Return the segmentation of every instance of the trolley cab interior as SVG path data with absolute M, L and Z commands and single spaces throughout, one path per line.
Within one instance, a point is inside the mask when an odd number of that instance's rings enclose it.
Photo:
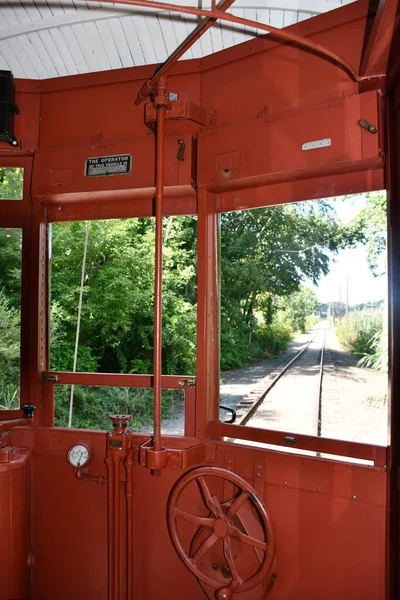
M 399 597 L 398 485 L 400 418 L 398 403 L 399 288 L 400 34 L 400 11 L 397 0 L 357 1 L 332 11 L 264 35 L 198 59 L 173 61 L 158 78 L 156 64 L 46 79 L 4 79 L 4 94 L 14 85 L 18 113 L 12 115 L 13 127 L 0 141 L 0 167 L 24 168 L 23 199 L 0 199 L 1 228 L 22 229 L 21 276 L 20 409 L 0 410 L 0 599 L 5 600 L 131 600 L 225 598 L 288 600 L 393 600 Z M 385 446 L 226 423 L 219 421 L 219 303 L 218 230 L 221 213 L 387 189 L 389 209 L 390 442 Z M 57 223 L 156 217 L 154 373 L 52 371 L 49 359 L 49 240 L 51 227 Z M 162 374 L 162 218 L 187 215 L 197 218 L 197 300 L 196 369 L 192 376 Z M 144 388 L 154 392 L 154 432 L 139 434 L 129 428 L 133 415 L 113 415 L 108 431 L 63 427 L 55 425 L 54 399 L 58 385 Z M 162 390 L 181 390 L 185 406 L 183 435 L 161 436 L 160 409 Z M 95 172 L 104 157 L 116 157 L 121 170 L 107 177 Z M 225 5 L 212 6 L 214 22 L 224 16 Z M 304 143 L 330 141 L 305 152 Z M 196 4 L 197 17 L 208 18 Z

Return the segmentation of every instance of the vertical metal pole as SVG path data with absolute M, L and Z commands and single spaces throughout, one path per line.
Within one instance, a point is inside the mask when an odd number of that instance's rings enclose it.
M 165 125 L 165 112 L 168 101 L 166 97 L 166 83 L 165 78 L 161 78 L 154 102 L 157 112 L 156 147 L 156 186 L 155 209 L 156 224 L 155 241 L 155 280 L 154 303 L 154 413 L 153 448 L 156 453 L 161 450 L 161 379 L 162 357 L 162 256 L 163 234 L 163 201 L 164 179 L 164 147 Z M 160 469 L 154 469 L 153 474 L 160 475 Z
M 114 561 L 113 570 L 113 600 L 120 600 L 120 474 L 121 460 L 120 456 L 113 457 L 113 537 L 113 557 Z
M 127 525 L 127 600 L 133 600 L 134 596 L 133 583 L 133 545 L 134 541 L 133 528 L 133 463 L 134 465 L 132 448 L 131 447 L 125 460 L 126 476 L 126 503 Z
M 108 508 L 107 512 L 108 528 L 108 600 L 113 600 L 114 560 L 114 489 L 113 466 L 112 456 L 107 455 L 106 462 L 108 478 L 107 485 L 107 500 Z
M 84 248 L 82 264 L 81 277 L 80 290 L 78 308 L 78 312 L 76 334 L 74 354 L 73 363 L 73 372 L 76 372 L 80 330 L 83 293 L 84 283 L 86 268 L 86 262 L 88 242 L 89 230 L 89 226 L 90 222 L 86 220 L 86 226 L 84 244 Z M 70 397 L 69 414 L 68 427 L 71 428 L 72 426 L 73 408 L 74 388 L 74 384 L 71 385 Z

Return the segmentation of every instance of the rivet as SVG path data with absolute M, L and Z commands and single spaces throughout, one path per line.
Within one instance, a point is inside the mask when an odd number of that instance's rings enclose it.
M 285 480 L 284 485 L 288 485 L 288 482 L 286 481 Z
M 357 496 L 355 495 L 352 496 L 353 499 L 357 499 Z

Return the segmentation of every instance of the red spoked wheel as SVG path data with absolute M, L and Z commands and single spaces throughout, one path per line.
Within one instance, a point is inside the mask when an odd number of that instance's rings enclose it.
M 275 558 L 275 540 L 270 518 L 262 501 L 253 488 L 241 477 L 225 469 L 214 467 L 202 467 L 189 472 L 178 481 L 170 496 L 168 504 L 168 524 L 172 541 L 178 554 L 187 567 L 192 571 L 201 582 L 219 590 L 216 594 L 217 598 L 231 598 L 233 591 L 245 592 L 264 582 L 270 573 Z M 227 569 L 223 579 L 206 572 L 204 561 L 206 557 L 211 555 L 217 544 L 221 547 L 226 563 Z M 251 547 L 257 555 L 257 565 L 254 572 L 243 575 L 240 563 L 240 552 L 234 552 L 234 547 L 238 549 L 238 543 L 246 547 Z M 197 484 L 197 492 L 192 490 L 190 496 L 198 505 L 203 505 L 203 515 L 194 514 L 190 511 L 181 509 L 179 505 L 183 493 L 193 481 Z M 190 523 L 198 526 L 194 538 L 200 541 L 196 544 L 190 544 L 190 548 L 186 551 L 178 526 L 179 521 Z M 246 504 L 258 523 L 257 534 L 248 531 L 240 514 L 246 510 Z M 223 502 L 211 491 L 216 489 L 221 490 L 226 483 L 232 491 L 232 496 Z M 193 493 L 200 495 L 201 500 L 194 498 Z

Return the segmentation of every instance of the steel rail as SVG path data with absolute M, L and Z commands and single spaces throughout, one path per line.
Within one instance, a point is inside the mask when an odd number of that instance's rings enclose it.
M 322 427 L 322 390 L 324 370 L 324 363 L 325 341 L 325 327 L 323 330 L 323 338 L 321 351 L 320 366 L 319 378 L 318 391 L 318 414 L 317 435 L 319 437 L 321 437 Z
M 336 64 L 349 75 L 352 80 L 358 83 L 375 77 L 377 76 L 360 76 L 349 62 L 334 52 L 306 38 L 284 29 L 279 29 L 270 25 L 247 19 L 230 14 L 217 9 L 207 10 L 200 9 L 188 6 L 180 6 L 170 3 L 148 0 L 94 0 L 98 2 L 128 6 L 135 6 L 149 8 L 156 11 L 164 11 L 197 16 L 224 21 L 249 27 L 258 29 L 272 34 L 275 38 L 295 44 L 303 50 L 310 51 Z M 79 2 L 84 0 L 76 0 Z
M 264 400 L 267 395 L 286 372 L 292 365 L 295 362 L 303 355 L 315 338 L 317 334 L 315 334 L 296 355 L 285 365 L 268 385 L 256 401 L 237 422 L 238 425 L 245 425 L 258 409 L 261 404 Z
M 296 355 L 285 365 L 268 385 L 254 403 L 238 421 L 237 425 L 245 425 L 256 412 L 271 390 L 293 364 L 295 362 L 304 354 L 316 337 L 317 332 Z M 317 437 L 321 437 L 322 425 L 322 387 L 324 368 L 325 336 L 325 327 L 323 330 L 323 339 L 319 367 L 319 376 L 317 394 Z M 316 456 L 320 456 L 319 452 Z
M 217 19 L 211 17 L 206 19 L 195 28 L 187 37 L 172 53 L 164 62 L 159 65 L 153 75 L 148 81 L 144 83 L 142 87 L 139 91 L 135 100 L 134 104 L 138 105 L 144 100 L 152 95 L 158 82 L 162 76 L 166 74 L 167 70 L 173 65 L 185 54 L 187 50 L 193 46 L 196 41 L 215 23 Z M 221 0 L 218 4 L 216 8 L 221 11 L 224 12 L 232 5 L 235 0 Z

